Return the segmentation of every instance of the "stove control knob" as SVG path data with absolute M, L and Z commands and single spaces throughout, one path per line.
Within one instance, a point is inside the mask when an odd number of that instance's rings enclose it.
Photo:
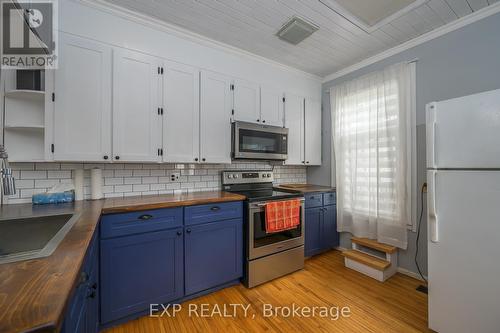
M 239 178 L 239 175 L 237 174 L 233 174 L 234 179 L 235 178 Z
M 233 178 L 233 175 L 232 174 L 228 174 L 227 176 L 229 179 Z
M 262 177 L 265 178 L 267 177 L 266 174 L 262 174 Z
M 270 178 L 271 176 L 270 172 L 269 174 L 268 172 L 267 177 Z

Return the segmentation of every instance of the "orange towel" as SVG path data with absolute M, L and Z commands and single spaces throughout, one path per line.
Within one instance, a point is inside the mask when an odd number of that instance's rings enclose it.
M 296 228 L 300 223 L 300 199 L 292 199 L 294 200 L 279 201 L 271 202 L 267 203 L 265 207 L 266 227 L 266 233 L 274 233 Z

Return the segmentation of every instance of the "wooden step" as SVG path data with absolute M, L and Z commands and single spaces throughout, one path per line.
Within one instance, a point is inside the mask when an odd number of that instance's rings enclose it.
M 354 243 L 370 248 L 377 250 L 382 252 L 391 254 L 397 251 L 397 248 L 393 246 L 377 242 L 378 241 L 366 238 L 351 237 L 351 241 Z
M 342 252 L 342 255 L 352 260 L 356 261 L 373 268 L 378 270 L 383 271 L 388 268 L 392 264 L 389 262 L 371 255 L 366 254 L 357 250 L 347 250 Z

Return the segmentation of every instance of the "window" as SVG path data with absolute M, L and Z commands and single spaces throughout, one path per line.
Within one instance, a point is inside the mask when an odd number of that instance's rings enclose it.
M 382 242 L 406 249 L 408 226 L 413 226 L 416 201 L 412 190 L 415 180 L 414 172 L 415 136 L 415 64 L 404 64 L 395 65 L 332 88 L 331 93 L 333 128 L 333 139 L 335 151 L 337 190 L 338 194 L 337 204 L 339 219 L 339 231 L 352 232 L 355 236 L 376 239 Z

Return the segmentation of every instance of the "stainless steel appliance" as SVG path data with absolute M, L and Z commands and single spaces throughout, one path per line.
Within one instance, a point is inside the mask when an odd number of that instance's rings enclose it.
M 272 190 L 274 177 L 272 171 L 223 171 L 222 177 L 223 190 L 246 195 L 245 208 L 246 215 L 245 228 L 245 265 L 244 284 L 250 288 L 263 283 L 303 268 L 304 264 L 304 197 L 298 193 L 289 193 Z M 265 205 L 271 201 L 286 200 L 296 198 L 301 199 L 300 214 L 300 223 L 297 228 L 274 233 L 266 233 Z
M 280 127 L 244 122 L 234 122 L 232 125 L 232 159 L 254 159 L 277 160 L 287 160 L 288 133 L 288 129 Z

